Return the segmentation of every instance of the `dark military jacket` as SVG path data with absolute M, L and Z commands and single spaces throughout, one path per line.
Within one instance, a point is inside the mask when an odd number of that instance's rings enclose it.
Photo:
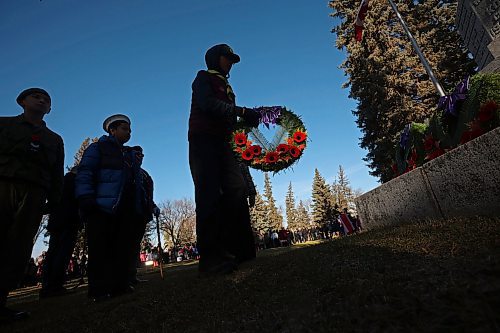
M 8 181 L 28 183 L 44 188 L 47 192 L 47 197 L 50 208 L 56 207 L 60 202 L 62 193 L 64 170 L 64 151 L 63 140 L 59 135 L 47 128 L 44 122 L 41 126 L 36 126 L 26 121 L 25 116 L 23 114 L 13 117 L 0 117 L 0 179 Z
M 226 79 L 220 74 L 211 73 L 211 71 L 199 71 L 195 79 L 192 84 L 192 98 L 189 122 L 189 129 L 188 138 L 195 136 L 212 137 L 228 140 L 232 132 L 237 119 L 235 113 L 235 95 Z

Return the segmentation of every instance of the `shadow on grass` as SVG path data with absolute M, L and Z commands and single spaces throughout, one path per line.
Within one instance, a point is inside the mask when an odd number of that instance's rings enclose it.
M 500 254 L 497 237 L 500 227 L 498 220 L 482 220 L 470 226 L 469 221 L 439 222 L 428 222 L 378 230 L 315 245 L 263 251 L 256 261 L 244 264 L 239 271 L 230 276 L 199 280 L 194 264 L 178 270 L 166 270 L 166 278 L 163 282 L 156 273 L 148 275 L 150 282 L 140 285 L 134 294 L 95 304 L 87 300 L 84 293 L 23 304 L 34 313 L 30 320 L 3 328 L 7 332 L 219 332 L 331 332 L 462 331 L 496 332 L 500 328 Z

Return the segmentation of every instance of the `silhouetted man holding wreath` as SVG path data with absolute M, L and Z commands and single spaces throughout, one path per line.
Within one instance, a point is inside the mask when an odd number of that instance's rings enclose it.
M 236 106 L 235 95 L 228 81 L 229 73 L 233 64 L 240 62 L 240 58 L 227 44 L 218 44 L 206 51 L 205 59 L 208 70 L 199 71 L 192 85 L 192 100 L 189 124 L 189 163 L 195 187 L 196 215 L 196 229 L 200 256 L 199 271 L 202 276 L 229 274 L 236 269 L 238 263 L 255 258 L 255 251 L 252 230 L 250 224 L 249 211 L 247 199 L 247 185 L 230 145 L 231 134 L 239 116 L 251 127 L 257 127 L 259 123 L 259 114 L 252 109 Z

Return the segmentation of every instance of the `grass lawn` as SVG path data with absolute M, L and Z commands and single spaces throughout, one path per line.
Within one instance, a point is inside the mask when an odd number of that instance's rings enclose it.
M 500 332 L 500 219 L 475 218 L 415 223 L 379 229 L 327 242 L 313 242 L 287 248 L 271 249 L 260 252 L 256 261 L 245 264 L 232 276 L 204 279 L 198 279 L 196 265 L 173 266 L 166 269 L 165 280 L 161 280 L 157 271 L 142 274 L 149 282 L 139 285 L 135 293 L 111 299 L 101 303 L 94 303 L 86 298 L 86 288 L 80 288 L 73 294 L 61 297 L 40 300 L 31 293 L 9 299 L 10 305 L 33 312 L 29 320 L 1 327 L 0 332 L 183 332 L 419 332 Z

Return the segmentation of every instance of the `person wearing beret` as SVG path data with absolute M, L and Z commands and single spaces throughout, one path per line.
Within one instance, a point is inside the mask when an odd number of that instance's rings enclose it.
M 188 131 L 189 149 L 189 163 L 195 189 L 197 242 L 200 254 L 199 271 L 201 276 L 229 274 L 236 269 L 238 263 L 255 258 L 255 251 L 252 230 L 250 224 L 249 211 L 247 199 L 247 185 L 230 145 L 230 138 L 238 117 L 242 118 L 249 127 L 258 127 L 260 117 L 256 111 L 236 105 L 235 95 L 228 81 L 229 74 L 232 66 L 241 60 L 226 43 L 212 46 L 205 54 L 206 70 L 200 70 L 192 84 L 192 97 Z
M 141 179 L 136 178 L 141 174 L 135 171 L 139 168 L 134 150 L 124 145 L 131 138 L 131 120 L 125 115 L 117 114 L 107 118 L 103 124 L 103 128 L 108 134 L 101 137 L 97 142 L 93 143 L 85 150 L 79 165 L 75 181 L 75 194 L 79 204 L 80 212 L 86 226 L 88 246 L 88 275 L 89 283 L 88 296 L 96 301 L 104 300 L 110 297 L 133 291 L 128 280 L 128 264 L 132 249 L 131 227 L 138 217 L 141 197 L 137 195 L 136 185 L 141 183 Z
M 0 278 L 0 322 L 17 320 L 28 317 L 28 312 L 13 310 L 6 307 L 6 301 L 9 290 L 15 288 L 21 280 L 32 251 L 34 238 L 41 222 L 43 215 L 49 213 L 59 206 L 62 192 L 64 171 L 64 147 L 62 138 L 57 134 L 49 129 L 43 119 L 51 111 L 51 98 L 47 91 L 40 88 L 29 88 L 20 93 L 16 100 L 24 110 L 22 114 L 12 117 L 0 117 Z

